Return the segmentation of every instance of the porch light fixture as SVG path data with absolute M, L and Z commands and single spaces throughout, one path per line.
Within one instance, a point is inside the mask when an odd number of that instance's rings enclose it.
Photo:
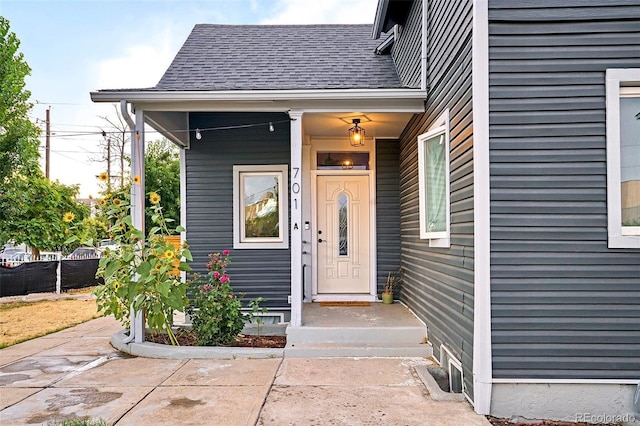
M 364 146 L 365 133 L 365 129 L 359 126 L 360 120 L 359 118 L 354 118 L 352 121 L 354 125 L 353 127 L 349 129 L 349 138 L 351 146 L 357 147 Z

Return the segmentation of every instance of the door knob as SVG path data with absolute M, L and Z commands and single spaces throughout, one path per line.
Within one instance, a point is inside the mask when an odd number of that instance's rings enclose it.
M 319 244 L 320 243 L 324 242 L 324 240 L 322 239 L 318 239 Z

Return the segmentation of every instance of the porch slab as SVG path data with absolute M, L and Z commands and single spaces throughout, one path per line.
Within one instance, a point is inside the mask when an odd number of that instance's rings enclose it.
M 386 304 L 374 302 L 367 306 L 322 306 L 318 303 L 307 303 L 303 305 L 303 326 L 316 327 L 338 328 L 347 327 L 379 328 L 414 327 L 425 327 L 410 310 L 400 303 Z
M 299 327 L 287 327 L 287 345 L 285 349 L 285 357 L 307 358 L 312 357 L 428 357 L 433 354 L 431 346 L 427 344 L 427 328 L 409 309 L 399 303 L 389 304 L 373 303 L 369 306 L 321 306 L 315 303 L 303 305 L 303 325 Z

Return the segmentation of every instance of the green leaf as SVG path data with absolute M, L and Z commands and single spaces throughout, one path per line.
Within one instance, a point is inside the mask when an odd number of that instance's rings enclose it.
M 79 241 L 79 238 L 77 236 L 73 236 L 64 241 L 64 245 L 66 246 L 77 241 Z
M 120 263 L 116 261 L 111 261 L 106 267 L 105 274 L 105 278 L 109 278 L 117 271 L 120 266 Z
M 157 287 L 158 292 L 164 297 L 167 298 L 169 295 L 169 291 L 171 286 L 170 282 L 165 281 L 158 284 Z
M 182 256 L 189 261 L 193 261 L 192 255 L 189 249 L 183 249 L 181 253 Z
M 149 262 L 145 261 L 140 264 L 136 269 L 136 272 L 141 275 L 139 276 L 145 277 L 149 276 L 150 270 L 151 270 L 151 266 Z
M 182 271 L 191 271 L 192 269 L 192 267 L 188 264 L 185 262 L 181 262 L 179 265 L 178 269 Z
M 187 230 L 182 226 L 180 225 L 175 228 L 175 231 L 179 233 L 180 232 L 184 232 Z

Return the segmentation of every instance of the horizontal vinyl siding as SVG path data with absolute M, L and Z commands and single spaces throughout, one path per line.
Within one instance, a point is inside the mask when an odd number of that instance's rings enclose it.
M 428 325 L 428 336 L 434 347 L 435 356 L 441 357 L 440 347 L 443 343 L 462 362 L 465 378 L 465 391 L 472 397 L 473 311 L 474 304 L 473 297 L 474 254 L 473 239 L 473 154 L 471 91 L 471 1 L 453 2 L 429 2 L 428 78 L 429 88 L 426 113 L 414 116 L 401 136 L 400 172 L 402 265 L 405 273 L 401 299 Z M 417 137 L 428 129 L 446 108 L 450 109 L 451 248 L 430 248 L 428 240 L 419 239 L 419 202 Z
M 193 267 L 195 272 L 205 275 L 209 253 L 230 249 L 232 262 L 228 270 L 233 288 L 236 292 L 245 293 L 245 301 L 261 296 L 267 300 L 261 306 L 270 307 L 288 307 L 287 297 L 290 293 L 290 251 L 286 249 L 233 249 L 233 165 L 249 165 L 290 164 L 290 125 L 286 122 L 274 124 L 274 133 L 268 131 L 267 125 L 238 129 L 202 131 L 202 140 L 191 139 L 191 149 L 186 150 L 186 170 L 187 240 L 194 258 Z M 226 126 L 273 122 L 289 119 L 285 113 L 190 113 L 190 128 L 209 129 Z
M 392 55 L 398 74 L 401 84 L 405 87 L 416 88 L 420 88 L 421 82 L 422 28 L 422 1 L 414 1 L 405 24 L 402 28 L 400 37 L 396 40 L 392 49 Z
M 386 139 L 382 140 L 378 139 L 376 143 L 376 219 L 377 241 L 377 292 L 381 293 L 389 272 L 394 273 L 400 269 L 400 219 L 399 176 L 399 141 Z
M 565 379 L 639 379 L 640 368 L 640 250 L 608 250 L 607 245 L 605 103 L 605 69 L 610 68 L 640 67 L 640 7 L 636 1 L 493 1 L 489 2 L 491 226 L 491 283 L 493 376 L 498 378 Z

